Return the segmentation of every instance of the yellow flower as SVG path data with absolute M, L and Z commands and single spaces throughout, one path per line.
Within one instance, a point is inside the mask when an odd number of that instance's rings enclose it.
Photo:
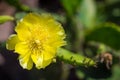
M 52 16 L 48 14 L 41 14 L 41 15 L 34 13 L 29 13 L 21 20 L 20 21 L 17 25 L 15 29 L 15 30 L 17 34 L 15 34 L 11 35 L 7 41 L 6 45 L 7 49 L 11 50 L 15 50 L 15 52 L 19 54 L 19 60 L 20 64 L 24 69 L 28 69 L 29 70 L 33 67 L 33 63 L 35 63 L 36 68 L 40 69 L 43 68 L 44 68 L 50 64 L 55 57 L 56 55 L 57 49 L 62 46 L 66 44 L 65 40 L 64 42 L 65 34 L 65 33 L 61 25 L 61 24 L 54 20 Z

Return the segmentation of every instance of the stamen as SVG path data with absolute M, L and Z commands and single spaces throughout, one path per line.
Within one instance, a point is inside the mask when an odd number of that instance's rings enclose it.
M 43 50 L 42 45 L 40 41 L 41 40 L 30 40 L 29 45 L 31 51 L 36 51 L 36 50 L 40 52 Z

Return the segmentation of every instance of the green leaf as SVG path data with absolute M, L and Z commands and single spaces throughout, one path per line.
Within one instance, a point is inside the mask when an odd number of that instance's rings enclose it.
M 0 16 L 0 24 L 5 23 L 5 22 L 14 20 L 15 19 L 11 16 L 4 15 Z
M 24 17 L 27 13 L 23 12 L 19 12 L 15 14 L 15 17 L 17 22 Z
M 116 50 L 119 50 L 120 48 L 120 26 L 116 25 L 112 23 L 107 23 L 105 24 L 100 26 L 88 31 L 86 31 L 86 35 L 85 36 L 87 42 L 90 41 L 94 41 L 98 42 L 103 43 L 108 46 Z
M 96 13 L 96 6 L 94 0 L 83 0 L 79 7 L 78 12 L 78 17 L 83 25 L 87 28 L 94 27 L 94 26 L 96 22 L 95 23 Z
M 82 0 L 61 0 L 61 2 L 66 11 L 68 15 L 69 16 L 73 16 L 77 9 L 77 8 Z
M 62 61 L 66 63 L 68 63 L 73 65 L 82 66 L 93 66 L 97 63 L 95 61 L 89 58 L 82 56 L 83 55 L 73 53 L 65 49 L 60 48 L 62 49 L 58 50 L 57 57 Z

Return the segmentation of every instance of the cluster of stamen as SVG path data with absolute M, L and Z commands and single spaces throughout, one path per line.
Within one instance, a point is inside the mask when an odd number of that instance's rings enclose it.
M 31 51 L 33 52 L 36 51 L 34 52 L 38 51 L 40 52 L 44 49 L 41 48 L 43 48 L 41 43 L 40 40 L 30 40 L 29 45 Z

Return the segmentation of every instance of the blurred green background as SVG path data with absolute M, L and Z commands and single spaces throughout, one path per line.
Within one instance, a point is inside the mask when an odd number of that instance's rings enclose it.
M 8 18 L 10 19 L 5 18 L 4 21 L 1 21 L 2 17 L 0 17 L 0 70 L 0 80 L 120 80 L 120 0 L 0 0 L 0 15 L 7 15 L 15 17 L 13 18 Z M 66 42 L 67 40 L 67 45 L 63 48 L 65 48 L 71 51 L 87 57 L 89 57 L 97 62 L 97 63 L 96 67 L 75 66 L 73 65 L 67 64 L 63 62 L 58 59 L 56 63 L 53 63 L 46 68 L 44 69 L 38 70 L 34 68 L 30 71 L 22 69 L 19 65 L 18 58 L 17 60 L 18 55 L 13 53 L 13 51 L 10 51 L 6 50 L 5 46 L 5 42 L 9 35 L 16 32 L 14 32 L 14 27 L 16 24 L 16 22 L 20 20 L 25 14 L 30 13 L 28 12 L 47 13 L 51 13 L 55 19 L 59 21 L 63 26 L 67 35 Z

